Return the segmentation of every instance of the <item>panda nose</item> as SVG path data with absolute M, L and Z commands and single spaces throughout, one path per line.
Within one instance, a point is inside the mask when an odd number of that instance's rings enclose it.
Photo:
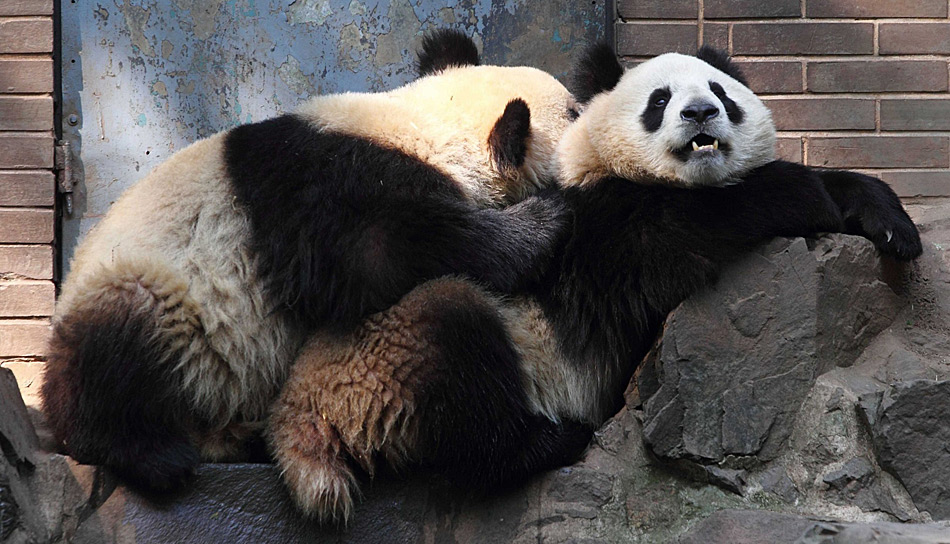
M 719 114 L 719 110 L 715 105 L 708 103 L 697 103 L 686 106 L 681 112 L 681 116 L 684 120 L 698 123 L 702 123 L 709 119 L 715 118 Z

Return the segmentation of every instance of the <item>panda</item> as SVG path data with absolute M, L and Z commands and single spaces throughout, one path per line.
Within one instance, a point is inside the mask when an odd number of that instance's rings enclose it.
M 344 337 L 319 332 L 307 341 L 272 412 L 266 436 L 293 498 L 304 514 L 323 520 L 346 520 L 351 514 L 361 471 L 372 476 L 380 465 L 400 470 L 418 466 L 436 471 L 466 490 L 488 490 L 513 485 L 539 472 L 574 462 L 586 447 L 593 431 L 622 406 L 622 393 L 668 313 L 692 293 L 714 282 L 722 266 L 775 236 L 810 236 L 823 232 L 848 232 L 869 237 L 882 254 L 909 261 L 922 253 L 918 232 L 889 187 L 877 179 L 852 172 L 814 169 L 773 159 L 775 131 L 768 109 L 746 85 L 742 75 L 724 54 L 704 47 L 696 56 L 665 53 L 624 73 L 609 47 L 599 46 L 583 55 L 574 69 L 573 92 L 586 107 L 559 143 L 560 190 L 542 197 L 566 201 L 572 216 L 569 232 L 540 280 L 508 296 L 464 278 L 446 277 L 421 284 L 391 308 L 371 316 Z
M 51 429 L 70 455 L 82 463 L 106 465 L 131 485 L 148 490 L 166 490 L 181 485 L 199 461 L 241 459 L 259 431 L 301 345 L 312 330 L 346 331 L 368 315 L 388 308 L 421 282 L 453 273 L 473 278 L 500 292 L 511 292 L 538 276 L 565 221 L 563 203 L 527 197 L 552 183 L 556 176 L 555 147 L 576 112 L 576 101 L 560 82 L 537 68 L 482 66 L 473 40 L 458 32 L 443 30 L 425 36 L 419 57 L 419 79 L 389 92 L 337 94 L 312 98 L 293 113 L 220 133 L 182 149 L 127 191 L 78 247 L 55 312 L 42 397 Z

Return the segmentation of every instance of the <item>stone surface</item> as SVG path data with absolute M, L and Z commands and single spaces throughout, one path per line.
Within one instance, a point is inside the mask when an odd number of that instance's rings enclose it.
M 716 513 L 701 522 L 675 542 L 682 544 L 864 544 L 871 542 L 910 544 L 932 544 L 945 543 L 950 537 L 950 525 L 916 525 L 889 523 L 858 524 L 837 522 L 770 512 L 756 511 L 726 510 Z
M 947 446 L 950 442 L 950 381 L 917 380 L 898 384 L 886 391 L 871 393 L 862 398 L 862 405 L 882 466 L 894 474 L 907 489 L 918 508 L 929 512 L 934 519 L 950 519 L 950 451 Z
M 647 361 L 639 379 L 654 380 L 660 386 L 653 396 L 644 396 L 645 440 L 657 456 L 719 462 L 729 455 L 754 455 L 764 460 L 775 458 L 790 435 L 795 416 L 817 376 L 832 368 L 851 365 L 871 339 L 891 322 L 903 303 L 879 277 L 876 252 L 866 240 L 838 235 L 809 244 L 803 239 L 776 241 L 727 269 L 717 285 L 687 300 L 669 316 L 656 361 Z

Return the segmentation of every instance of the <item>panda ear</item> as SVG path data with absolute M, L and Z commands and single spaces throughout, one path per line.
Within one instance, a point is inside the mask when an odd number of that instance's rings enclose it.
M 495 123 L 489 135 L 488 142 L 491 156 L 496 168 L 503 172 L 507 170 L 521 168 L 526 158 L 528 139 L 530 135 L 530 111 L 526 102 L 519 98 L 510 101 L 501 116 Z
M 606 43 L 602 42 L 586 49 L 575 63 L 571 71 L 568 86 L 577 101 L 582 104 L 586 104 L 597 94 L 613 89 L 622 77 L 624 71 L 611 47 Z
M 424 36 L 421 49 L 418 53 L 418 72 L 420 77 L 440 71 L 453 66 L 476 66 L 480 64 L 479 53 L 473 40 L 460 31 L 449 29 L 441 29 L 428 33 Z
M 719 50 L 709 46 L 702 46 L 697 53 L 696 57 L 732 77 L 747 87 L 748 83 L 744 75 L 734 63 L 725 51 Z

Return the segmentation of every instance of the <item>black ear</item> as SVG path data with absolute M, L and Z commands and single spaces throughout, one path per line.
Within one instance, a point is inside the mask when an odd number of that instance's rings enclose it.
M 572 69 L 568 86 L 577 101 L 583 104 L 587 103 L 597 94 L 613 89 L 622 77 L 624 71 L 611 47 L 605 43 L 599 43 L 586 49 L 575 63 Z
M 418 72 L 420 77 L 431 74 L 452 66 L 476 66 L 480 64 L 478 50 L 473 40 L 460 31 L 449 29 L 440 29 L 428 33 L 424 36 L 421 49 L 418 54 Z
M 500 171 L 522 167 L 526 157 L 528 139 L 530 135 L 530 111 L 526 102 L 520 98 L 509 101 L 502 115 L 496 122 L 490 133 L 488 140 L 491 155 L 496 167 Z
M 747 81 L 744 75 L 734 63 L 725 51 L 719 50 L 709 46 L 702 46 L 697 53 L 696 57 L 732 77 L 744 85 L 748 87 Z

